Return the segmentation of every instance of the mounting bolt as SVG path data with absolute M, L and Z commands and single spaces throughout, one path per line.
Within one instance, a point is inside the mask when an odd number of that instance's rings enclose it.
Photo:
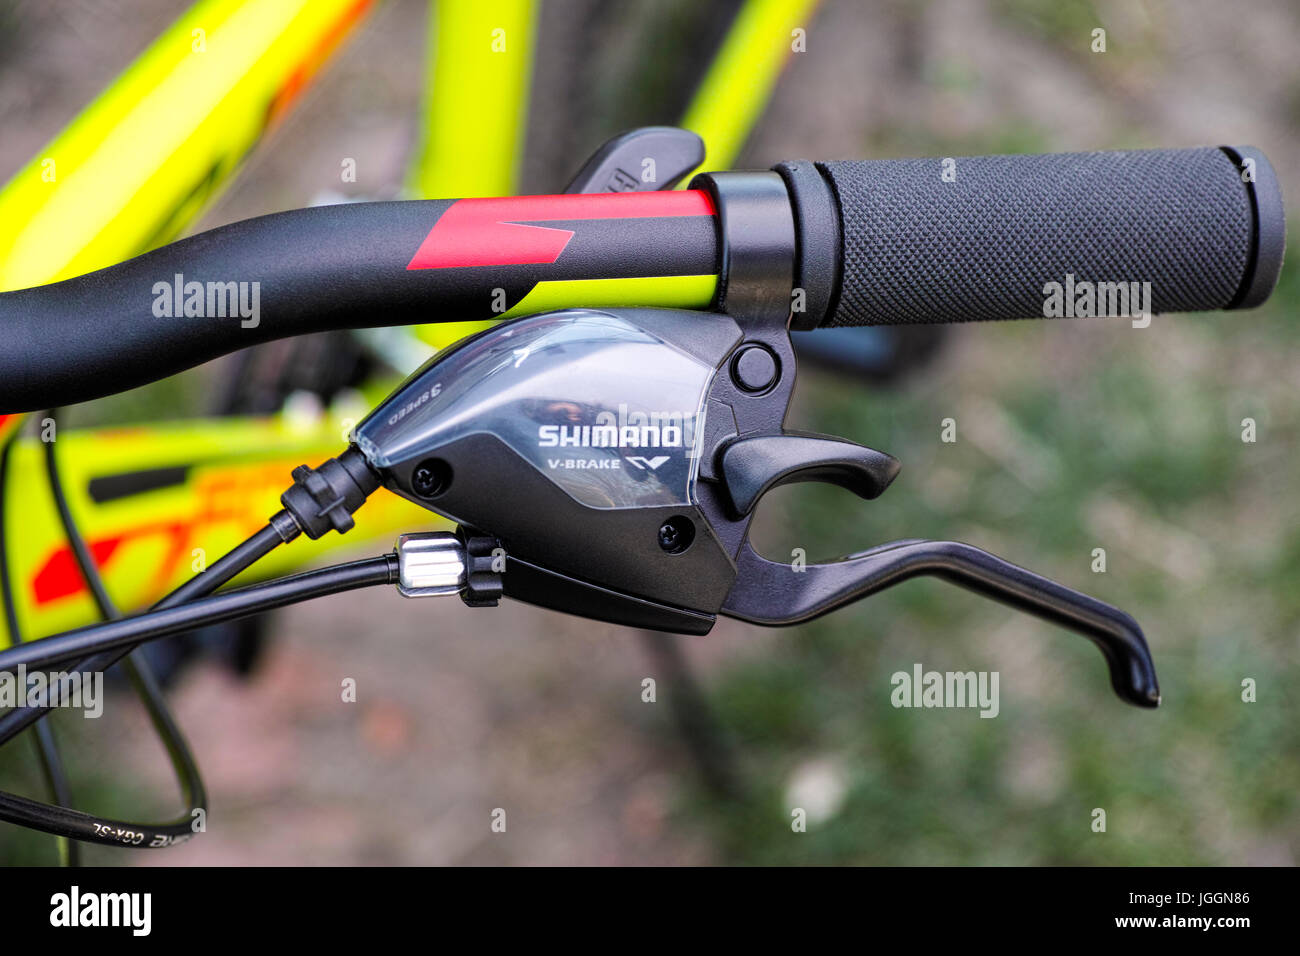
M 439 459 L 425 459 L 418 464 L 411 473 L 411 488 L 417 495 L 427 498 L 435 497 L 445 491 L 451 482 L 451 468 L 446 462 Z
M 692 543 L 695 535 L 695 527 L 688 517 L 677 515 L 666 520 L 660 527 L 658 533 L 658 541 L 661 549 L 670 554 L 680 554 L 687 550 Z

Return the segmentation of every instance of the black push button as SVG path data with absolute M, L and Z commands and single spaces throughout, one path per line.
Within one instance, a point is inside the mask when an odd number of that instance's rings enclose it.
M 766 348 L 760 345 L 747 345 L 740 349 L 732 362 L 732 374 L 735 384 L 744 391 L 756 393 L 766 391 L 777 380 L 779 367 L 775 356 Z

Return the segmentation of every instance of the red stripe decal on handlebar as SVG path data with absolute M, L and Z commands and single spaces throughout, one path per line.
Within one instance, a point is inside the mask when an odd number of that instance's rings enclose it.
M 555 263 L 574 234 L 572 230 L 532 225 L 537 222 L 610 219 L 714 216 L 712 198 L 703 191 L 669 191 L 663 192 L 532 196 L 459 200 L 453 203 L 434 225 L 407 266 L 407 270 Z

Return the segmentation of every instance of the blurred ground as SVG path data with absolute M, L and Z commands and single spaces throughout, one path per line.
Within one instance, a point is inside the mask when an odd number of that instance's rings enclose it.
M 209 836 L 147 859 L 93 850 L 94 861 L 163 863 L 638 863 L 713 862 L 1293 864 L 1300 853 L 1300 727 L 1293 688 L 1300 679 L 1300 518 L 1295 493 L 1300 454 L 1300 289 L 1293 256 L 1272 304 L 1254 313 L 1158 318 L 1144 331 L 1098 323 L 1017 323 L 959 329 L 941 363 L 897 392 L 873 393 L 841 378 L 805 373 L 791 423 L 864 441 L 902 458 L 905 472 L 878 503 L 808 488 L 776 492 L 756 538 L 774 556 L 805 546 L 813 559 L 916 535 L 964 539 L 1119 604 L 1144 624 L 1160 669 L 1166 706 L 1150 715 L 1115 702 L 1099 655 L 1085 642 L 937 583 L 917 582 L 794 632 L 767 632 L 725 623 L 708 637 L 683 642 L 738 753 L 745 794 L 722 802 L 702 788 L 666 710 L 673 682 L 661 679 L 658 704 L 641 703 L 641 678 L 659 675 L 634 633 L 513 606 L 475 613 L 449 602 L 407 602 L 379 593 L 330 599 L 282 614 L 267 665 L 246 685 L 212 666 L 191 671 L 173 696 L 213 791 Z M 1300 195 L 1296 145 L 1300 116 L 1300 13 L 1289 3 L 1019 1 L 826 2 L 741 165 L 764 166 L 779 160 L 1252 142 L 1273 158 L 1288 196 Z M 381 195 L 400 181 L 418 92 L 421 3 L 397 2 L 379 14 L 204 223 L 209 225 L 303 204 L 336 179 L 338 155 L 357 156 L 362 188 Z M 0 77 L 0 175 L 27 159 L 183 5 L 119 0 L 105 5 L 18 4 L 25 26 Z M 170 808 L 161 756 L 132 717 L 97 752 L 81 746 L 72 763 L 98 809 Z M 966 711 L 908 711 L 889 707 L 889 674 L 921 662 L 930 670 L 1000 670 L 1003 713 L 992 721 Z M 529 170 L 533 189 L 557 188 L 571 170 Z M 790 833 L 790 807 L 817 808 L 807 834 Z M 1091 29 L 1108 29 L 1108 53 L 1088 53 Z M 359 703 L 340 703 L 340 681 L 357 679 Z M 1259 703 L 1239 701 L 1245 677 L 1259 681 Z M 958 443 L 939 442 L 940 421 L 957 420 Z M 1090 832 L 1094 807 L 1108 810 L 1108 833 Z M 1258 420 L 1258 442 L 1240 441 L 1244 417 Z M 1095 547 L 1107 549 L 1107 573 L 1089 572 Z M 488 831 L 496 807 L 507 810 L 507 833 Z

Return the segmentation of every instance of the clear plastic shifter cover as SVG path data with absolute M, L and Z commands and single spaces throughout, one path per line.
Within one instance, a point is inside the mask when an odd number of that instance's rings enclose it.
M 577 501 L 589 507 L 611 509 L 691 503 L 703 430 L 702 405 L 715 369 L 622 317 L 597 310 L 567 310 L 524 319 L 493 330 L 433 358 L 386 403 L 356 428 L 353 438 L 372 464 L 384 468 L 438 454 L 438 449 L 475 432 L 493 434 Z

